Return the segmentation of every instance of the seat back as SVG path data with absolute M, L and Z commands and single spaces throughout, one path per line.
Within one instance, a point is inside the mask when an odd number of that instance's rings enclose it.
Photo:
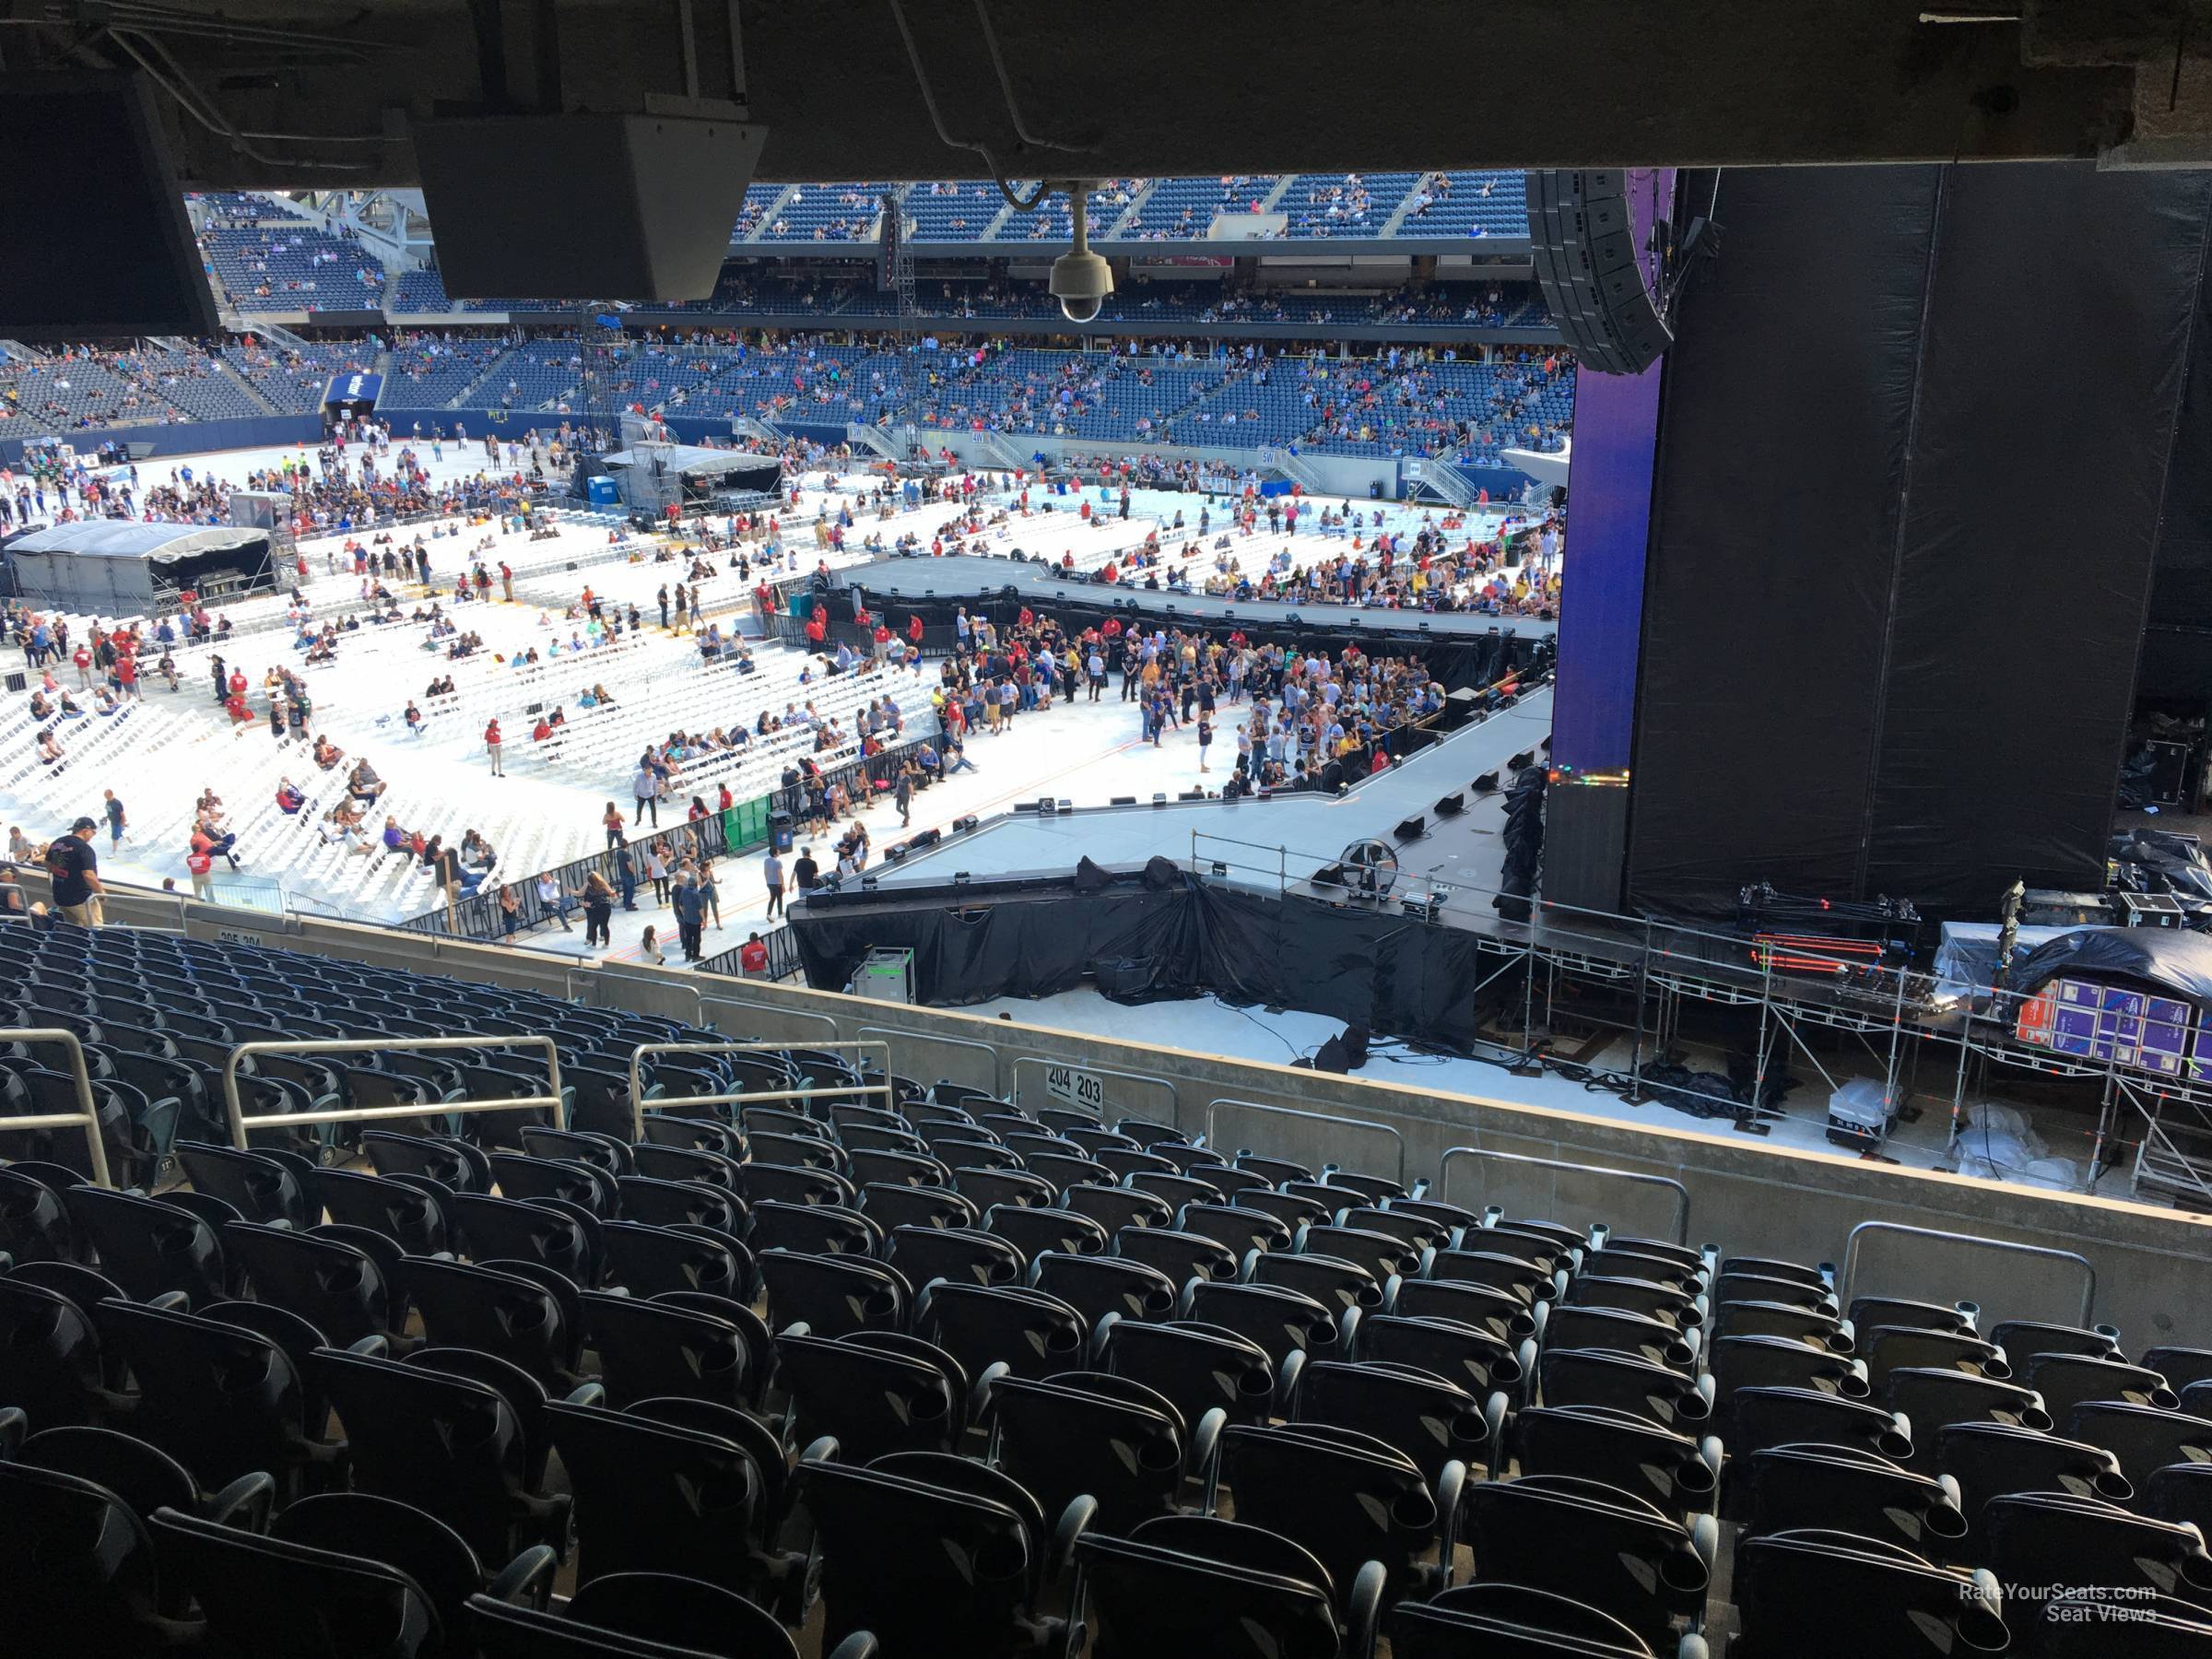
M 165 1565 L 188 1585 L 218 1639 L 245 1659 L 406 1659 L 439 1653 L 443 1634 L 428 1594 L 398 1569 L 366 1558 L 297 1544 L 203 1521 L 170 1508 L 149 1518 Z
M 84 1477 L 19 1462 L 0 1461 L 0 1558 L 17 1566 L 0 1600 L 0 1648 L 12 1653 L 82 1654 L 87 1659 L 133 1659 L 161 1643 L 162 1591 L 155 1547 L 140 1515 L 120 1496 Z
M 1334 1659 L 1338 1652 L 1338 1627 L 1325 1570 L 1313 1561 L 1312 1577 L 1291 1577 L 1228 1563 L 1155 1542 L 1088 1534 L 1077 1541 L 1078 1613 L 1092 1632 L 1097 1659 L 1139 1659 L 1170 1653 L 1205 1653 L 1225 1659 Z
M 569 1475 L 576 1503 L 579 1586 L 606 1572 L 670 1571 L 739 1589 L 761 1509 L 764 1481 L 753 1459 L 738 1444 L 721 1437 L 625 1413 L 553 1401 L 548 1406 L 555 1446 Z
M 99 1304 L 92 1313 L 105 1353 L 126 1366 L 139 1392 L 130 1428 L 175 1457 L 210 1490 L 253 1471 L 267 1472 L 282 1481 L 300 1460 L 307 1431 L 303 1383 L 281 1346 L 268 1336 L 236 1324 L 131 1302 L 109 1300 Z

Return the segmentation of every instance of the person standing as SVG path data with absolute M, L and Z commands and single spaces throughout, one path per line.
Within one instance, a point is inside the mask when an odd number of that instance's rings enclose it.
M 794 888 L 800 897 L 804 898 L 813 890 L 820 877 L 818 865 L 813 856 L 811 847 L 804 847 L 793 866 Z
M 98 857 L 91 844 L 98 827 L 93 818 L 80 816 L 68 834 L 57 840 L 48 848 L 46 863 L 52 881 L 54 904 L 68 921 L 89 929 L 99 927 L 105 922 L 100 900 L 105 889 L 97 872 Z
M 649 815 L 653 828 L 658 828 L 657 807 L 662 786 L 659 771 L 651 764 L 651 756 L 642 755 L 633 778 L 633 799 L 635 803 L 635 816 L 643 822 Z
M 669 902 L 670 893 L 669 870 L 665 853 L 658 845 L 649 845 L 646 853 L 646 876 L 653 888 L 656 905 L 665 906 Z
M 110 830 L 112 850 L 119 848 L 125 833 L 126 817 L 124 806 L 112 788 L 104 791 L 104 812 Z
M 607 801 L 603 817 L 603 825 L 606 837 L 606 845 L 609 850 L 620 847 L 623 843 L 626 821 L 614 802 Z
M 911 815 L 913 783 L 913 765 L 910 760 L 901 769 L 897 781 L 895 792 L 895 804 L 900 814 L 902 830 L 911 828 Z
M 194 898 L 203 902 L 215 902 L 215 893 L 211 874 L 212 853 L 206 837 L 195 831 L 186 860 Z
M 688 874 L 674 888 L 673 905 L 677 915 L 681 950 L 686 961 L 697 961 L 703 956 L 702 932 L 706 908 L 705 900 L 695 874 Z
M 762 978 L 766 975 L 769 960 L 769 952 L 759 935 L 756 932 L 748 935 L 747 942 L 740 948 L 739 964 L 741 974 L 747 978 Z
M 614 894 L 613 889 L 603 875 L 594 869 L 587 875 L 583 889 L 583 906 L 586 922 L 586 949 L 594 946 L 611 947 L 610 924 Z
M 702 862 L 699 874 L 699 888 L 715 931 L 723 931 L 719 906 L 719 882 L 712 865 Z
M 766 916 L 773 917 L 782 912 L 784 904 L 784 868 L 779 854 L 771 848 L 764 861 L 763 873 L 767 894 Z
M 615 849 L 614 859 L 623 910 L 633 912 L 637 908 L 634 900 L 637 880 L 635 857 L 628 845 L 620 845 Z
M 513 573 L 509 564 L 502 559 L 498 567 L 505 602 L 512 604 L 513 600 Z
M 1200 755 L 1199 771 L 1206 773 L 1210 771 L 1207 761 L 1207 753 L 1213 738 L 1213 728 L 1209 718 L 1202 716 L 1197 724 L 1197 737 Z

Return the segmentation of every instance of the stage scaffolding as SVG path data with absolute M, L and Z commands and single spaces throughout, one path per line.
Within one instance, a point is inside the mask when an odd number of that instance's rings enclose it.
M 1947 1151 L 1971 1156 L 1982 1108 L 2002 1100 L 1992 1086 L 2006 1077 L 2059 1090 L 2095 1127 L 2083 1164 L 2087 1188 L 2126 1159 L 2136 1195 L 2212 1210 L 2212 1079 L 2169 1078 L 2109 1061 L 2070 1057 L 2016 1041 L 2019 994 L 1940 982 L 1923 967 L 1875 967 L 1839 956 L 1823 968 L 1816 952 L 1793 947 L 1794 969 L 1761 960 L 1750 937 L 1531 900 L 1527 921 L 1510 920 L 1491 907 L 1494 890 L 1407 875 L 1379 898 L 1294 877 L 1333 862 L 1318 854 L 1194 832 L 1188 868 L 1193 876 L 1326 902 L 1404 912 L 1410 922 L 1474 931 L 1483 968 L 1466 992 L 1482 1013 L 1480 1048 L 1523 1076 L 1551 1072 L 1618 1093 L 1631 1103 L 1693 1099 L 1711 1106 L 1713 1119 L 1755 1135 L 1789 1112 L 1764 1101 L 1770 1082 L 1794 1064 L 1830 1093 L 1842 1079 L 1841 1054 L 1861 1061 L 1849 1077 L 1879 1077 L 1887 1102 L 1927 1101 L 1948 1113 Z M 1670 1077 L 1655 1093 L 1653 1070 L 1687 1045 L 1749 1057 L 1749 1099 L 1697 1089 Z M 1561 1048 L 1561 1032 L 1612 1035 L 1609 1052 L 1628 1045 L 1626 1063 L 1572 1059 Z

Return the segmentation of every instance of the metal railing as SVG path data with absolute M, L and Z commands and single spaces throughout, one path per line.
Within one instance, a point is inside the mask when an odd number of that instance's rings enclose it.
M 2005 1282 L 1991 1287 L 2004 1292 L 2006 1311 L 2015 1316 L 2070 1319 L 2085 1328 L 2092 1323 L 2097 1289 L 2097 1272 L 2087 1258 L 2074 1252 L 1875 1219 L 1858 1224 L 1849 1234 L 1837 1288 L 1838 1302 L 1848 1311 L 1866 1260 L 1867 1239 L 1894 1238 L 1922 1241 L 1922 1248 L 1908 1275 L 1899 1279 L 1899 1293 L 1933 1300 L 1953 1289 L 1929 1264 L 1930 1246 L 1963 1246 L 1967 1261 L 1957 1265 L 1967 1272 L 1972 1258 L 1986 1256 Z M 2022 1293 L 2012 1268 L 2021 1258 L 2053 1265 L 2078 1286 L 2078 1298 L 2061 1308 L 2030 1312 L 2021 1306 Z M 1972 1294 L 1957 1298 L 1988 1307 L 1991 1298 L 1979 1285 L 1970 1285 Z
M 1672 1219 L 1666 1230 L 1676 1243 L 1688 1244 L 1691 1200 L 1686 1185 L 1675 1179 L 1644 1172 L 1470 1147 L 1448 1148 L 1440 1161 L 1438 1183 L 1439 1201 L 1451 1203 L 1451 1171 L 1455 1159 L 1480 1159 L 1591 1178 L 1600 1182 L 1618 1182 L 1631 1186 L 1663 1189 L 1673 1195 Z M 1632 1226 L 1618 1214 L 1596 1214 L 1574 1218 L 1592 1223 L 1605 1222 L 1619 1232 L 1642 1231 L 1641 1226 Z M 1554 1182 L 1552 1200 L 1539 1211 L 1544 1218 L 1556 1218 L 1558 1182 Z
M 830 1016 L 798 1008 L 783 1008 L 769 1004 L 736 998 L 721 998 L 701 995 L 701 1018 L 712 1029 L 721 1030 L 706 1010 L 726 1008 L 758 1016 L 765 1015 L 773 1018 L 818 1024 L 827 1028 L 829 1041 L 838 1041 L 841 1029 L 837 1021 Z M 813 1039 L 794 1039 L 793 1042 L 800 1046 L 817 1046 Z
M 556 1128 L 566 1128 L 558 1050 L 553 1038 L 540 1034 L 495 1035 L 488 1034 L 431 1038 L 395 1038 L 253 1041 L 232 1048 L 223 1065 L 222 1084 L 232 1144 L 246 1150 L 252 1129 L 354 1122 L 369 1122 L 503 1111 L 547 1110 Z M 470 1049 L 541 1048 L 547 1064 L 547 1094 L 482 1100 L 448 1101 L 394 1106 L 331 1108 L 250 1116 L 245 1113 L 239 1086 L 241 1062 L 253 1055 L 317 1055 L 398 1051 L 418 1053 Z
M 800 971 L 802 961 L 794 932 L 788 925 L 773 927 L 759 935 L 769 955 L 765 971 L 753 975 L 745 972 L 740 960 L 745 946 L 736 946 L 705 958 L 695 965 L 694 971 L 762 982 L 782 981 Z
M 998 1048 L 992 1043 L 976 1040 L 948 1037 L 931 1033 L 911 1032 L 876 1026 L 864 1026 L 857 1029 L 856 1036 L 898 1041 L 903 1045 L 910 1064 L 920 1064 L 913 1047 L 924 1044 L 970 1053 L 981 1053 L 987 1062 L 984 1082 L 968 1086 L 983 1088 L 995 1098 L 999 1093 L 1002 1058 Z M 942 1074 L 947 1081 L 961 1082 L 966 1080 L 947 1073 Z
M 100 1127 L 98 1112 L 91 1095 L 89 1075 L 79 1039 L 71 1031 L 56 1028 L 21 1028 L 0 1030 L 0 1041 L 53 1042 L 64 1045 L 69 1053 L 70 1070 L 80 1110 L 73 1113 L 34 1113 L 0 1117 L 0 1131 L 82 1127 L 87 1135 L 89 1163 L 95 1183 L 102 1187 L 113 1186 Z
M 1395 1147 L 1394 1180 L 1403 1187 L 1406 1172 L 1406 1152 L 1403 1135 L 1389 1124 L 1346 1116 L 1340 1113 L 1305 1110 L 1236 1099 L 1221 1098 L 1208 1102 L 1203 1126 L 1204 1142 L 1210 1147 L 1216 1146 L 1216 1120 L 1218 1110 L 1225 1107 L 1236 1112 L 1248 1112 L 1319 1123 L 1334 1127 L 1370 1131 L 1390 1136 Z
M 706 1096 L 658 1097 L 650 1103 L 655 1112 L 691 1106 L 761 1104 L 788 1100 L 809 1101 L 820 1095 L 877 1095 L 891 1100 L 888 1043 L 867 1041 L 847 1041 L 818 1043 L 747 1041 L 735 1042 L 681 1042 L 641 1044 L 632 1051 L 629 1072 L 634 1140 L 641 1141 L 644 1135 L 643 1060 L 651 1054 L 687 1054 L 715 1055 L 747 1053 L 787 1053 L 794 1046 L 833 1053 L 873 1051 L 881 1053 L 886 1081 L 880 1084 L 836 1084 L 782 1091 L 743 1091 Z

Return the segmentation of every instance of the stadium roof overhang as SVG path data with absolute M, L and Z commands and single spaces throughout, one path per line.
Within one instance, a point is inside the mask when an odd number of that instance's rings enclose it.
M 1708 0 L 1695 6 L 1623 7 L 1615 0 L 1383 0 L 1366 7 L 1120 0 L 1112 5 L 903 0 L 915 47 L 910 55 L 890 0 L 384 0 L 347 13 L 320 0 L 57 0 L 10 19 L 5 69 L 137 68 L 161 82 L 188 188 L 407 186 L 419 182 L 411 132 L 434 115 L 500 110 L 733 113 L 768 132 L 756 176 L 770 182 L 978 176 L 978 156 L 941 139 L 915 74 L 919 57 L 953 137 L 988 146 L 1010 175 L 1066 177 L 1637 163 L 1724 164 L 2094 157 L 2152 164 L 2212 163 L 2212 0 L 1983 0 L 1946 9 L 1930 0 L 1844 0 L 1778 7 L 1768 0 Z M 983 16 L 995 27 L 1015 102 L 1010 112 L 982 32 Z

